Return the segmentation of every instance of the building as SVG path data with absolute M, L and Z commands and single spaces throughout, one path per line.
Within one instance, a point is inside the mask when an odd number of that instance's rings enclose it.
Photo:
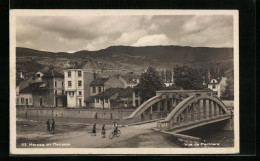
M 133 101 L 132 99 L 133 102 L 133 106 L 135 107 L 138 107 L 141 103 L 140 89 L 140 85 L 139 84 L 133 88 L 132 97 Z
M 219 84 L 218 81 L 216 79 L 212 79 L 210 82 L 209 84 L 208 82 L 208 88 L 215 92 L 215 96 L 216 95 L 220 98 L 223 92 L 225 91 L 226 87 L 226 82 L 227 78 L 225 77 L 224 77 L 220 80 Z
M 94 82 L 93 81 L 97 79 L 100 79 L 101 75 L 100 77 L 100 74 L 93 71 L 84 71 L 84 98 L 89 98 L 89 97 L 94 95 L 97 93 L 93 93 L 93 90 L 91 90 L 91 84 L 92 82 L 92 87 L 94 87 L 96 82 L 97 83 L 98 83 L 96 87 L 97 90 L 100 86 L 99 85 L 100 83 L 98 81 Z
M 133 99 L 134 93 L 132 92 L 134 92 L 133 88 L 129 87 L 128 87 L 124 89 L 120 91 L 119 91 L 117 99 L 118 101 L 118 108 L 129 108 L 134 107 L 133 105 L 133 101 L 134 97 Z
M 29 79 L 25 80 L 19 77 L 17 77 L 16 80 L 16 106 L 19 107 L 32 107 L 33 105 L 33 100 L 31 91 L 29 87 L 29 83 L 31 80 Z
M 26 87 L 19 91 L 19 94 L 16 95 L 16 103 L 17 107 L 33 107 L 33 99 L 32 92 L 29 86 Z
M 98 94 L 93 97 L 94 99 L 94 107 L 97 108 L 113 108 L 113 107 L 117 108 L 118 106 L 119 100 L 118 102 L 117 96 L 118 98 L 119 91 L 123 90 L 123 88 L 108 88 L 108 89 L 103 92 L 102 92 Z
M 84 99 L 84 73 L 82 68 L 75 66 L 75 67 L 64 70 L 64 79 L 65 89 L 64 87 L 67 97 L 67 107 L 70 108 L 78 108 L 83 107 L 85 106 Z
M 121 76 L 121 75 L 118 76 L 120 80 L 124 83 L 125 88 L 129 87 L 133 88 L 135 86 L 139 83 L 139 76 L 134 74 L 133 72 L 130 72 L 126 74 Z
M 66 97 L 64 89 L 64 83 L 63 74 L 57 72 L 52 69 L 47 70 L 49 71 L 43 72 L 37 72 L 36 75 L 35 79 L 29 85 L 32 92 L 34 106 L 39 107 L 66 107 L 67 105 Z
M 106 83 L 106 80 L 107 82 L 109 78 L 97 78 L 99 79 L 94 79 L 90 84 L 90 89 L 89 93 L 90 91 L 90 96 L 94 96 L 104 91 L 105 89 L 105 85 L 107 90 L 109 88 Z
M 174 82 L 170 81 L 164 81 L 164 85 L 167 87 L 170 87 L 174 85 Z
M 115 75 L 117 76 L 111 76 L 108 78 L 98 78 L 93 80 L 90 84 L 90 96 L 94 96 L 106 90 L 106 89 L 113 88 L 126 88 L 125 84 L 121 80 L 119 75 Z

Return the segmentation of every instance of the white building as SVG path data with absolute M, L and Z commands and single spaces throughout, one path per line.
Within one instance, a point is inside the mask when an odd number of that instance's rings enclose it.
M 70 108 L 77 108 L 85 106 L 84 99 L 84 74 L 83 69 L 78 68 L 74 69 L 70 69 L 72 68 L 65 70 L 64 71 L 64 77 L 65 91 L 67 95 L 67 107 Z
M 224 76 L 219 83 L 216 79 L 212 79 L 208 85 L 208 88 L 217 93 L 217 96 L 220 98 L 222 94 L 225 90 L 226 86 L 226 79 Z

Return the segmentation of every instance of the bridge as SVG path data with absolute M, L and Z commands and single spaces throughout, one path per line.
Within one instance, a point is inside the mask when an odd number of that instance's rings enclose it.
M 128 124 L 140 122 L 158 121 L 157 124 L 157 128 L 163 131 L 168 131 L 176 133 L 194 128 L 205 125 L 210 124 L 221 121 L 228 120 L 232 118 L 231 112 L 218 97 L 214 96 L 212 91 L 208 90 L 166 90 L 164 91 L 157 91 L 155 96 L 151 98 L 142 104 L 132 113 L 128 116 L 125 120 Z

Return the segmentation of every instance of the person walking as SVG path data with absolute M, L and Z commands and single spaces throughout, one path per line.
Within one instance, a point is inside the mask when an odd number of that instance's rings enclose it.
M 106 133 L 105 124 L 103 124 L 101 133 L 102 137 L 106 138 L 105 137 Z
M 47 131 L 50 131 L 50 122 L 49 118 L 46 122 L 47 127 Z
M 55 121 L 56 120 L 52 119 L 52 123 L 51 130 L 54 131 L 55 129 Z
M 96 136 L 96 123 L 94 123 L 91 136 L 94 136 L 92 135 Z

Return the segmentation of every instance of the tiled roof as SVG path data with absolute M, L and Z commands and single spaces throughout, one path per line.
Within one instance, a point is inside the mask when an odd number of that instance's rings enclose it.
M 83 69 L 83 65 L 75 65 L 73 66 L 68 67 L 65 69 Z
M 28 86 L 26 87 L 19 91 L 21 92 L 18 93 L 31 93 L 32 90 L 31 90 L 30 86 Z
M 93 97 L 97 98 L 108 98 L 118 92 L 124 89 L 122 88 L 110 88 L 106 90 L 105 91 L 98 94 Z
M 21 83 L 19 82 L 22 82 L 23 80 L 25 80 L 19 77 L 17 77 L 16 80 L 16 84 L 17 86 Z
M 90 86 L 103 86 L 104 84 L 108 79 L 109 78 L 100 78 L 93 80 L 90 84 Z
M 123 98 L 130 97 L 131 99 L 133 91 L 133 90 L 134 89 L 129 87 L 124 89 L 120 91 L 119 90 L 118 98 L 122 98 L 123 96 Z
M 45 78 L 46 77 L 63 77 L 64 75 L 63 74 L 58 72 L 54 70 L 49 70 L 45 72 L 43 72 Z

